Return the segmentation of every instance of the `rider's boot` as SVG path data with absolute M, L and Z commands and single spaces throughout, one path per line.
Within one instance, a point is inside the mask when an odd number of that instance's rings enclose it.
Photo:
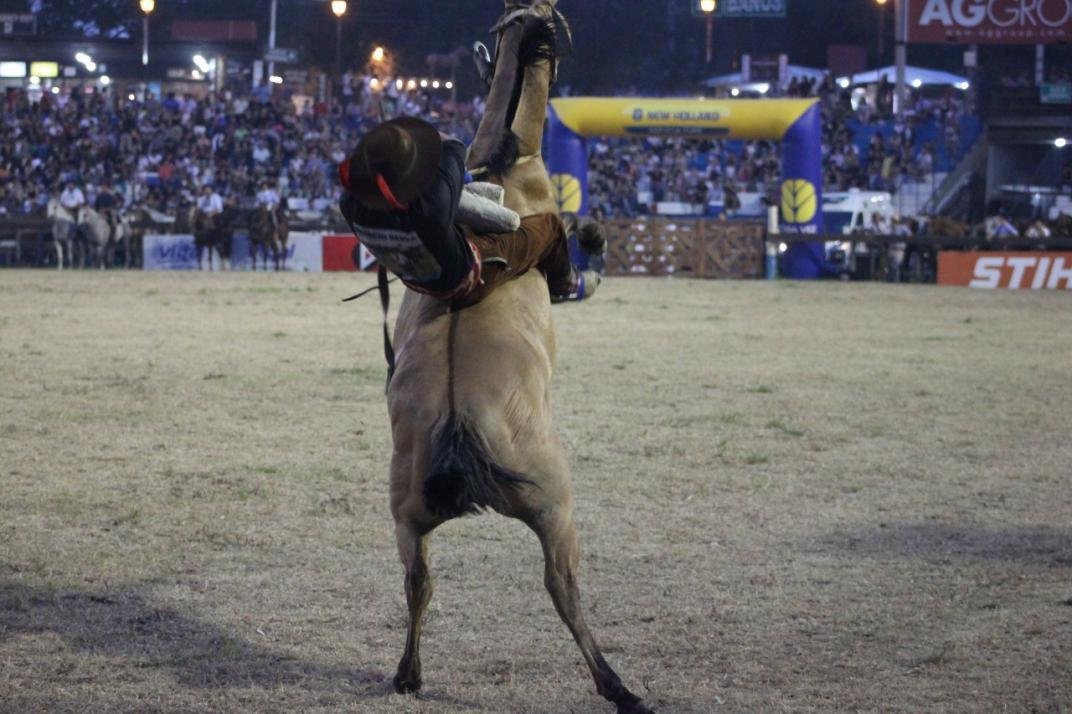
M 551 291 L 551 298 L 553 303 L 559 303 L 573 301 L 582 301 L 592 297 L 602 282 L 602 276 L 596 271 L 582 271 L 571 265 L 571 272 L 567 279 L 549 284 Z

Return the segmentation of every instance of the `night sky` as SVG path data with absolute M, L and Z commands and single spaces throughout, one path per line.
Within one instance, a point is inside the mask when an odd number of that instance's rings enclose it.
M 887 3 L 885 55 L 878 57 L 879 9 L 874 0 L 789 0 L 789 17 L 784 20 L 717 20 L 714 30 L 714 62 L 705 65 L 706 23 L 692 15 L 691 0 L 561 0 L 559 7 L 572 21 L 577 46 L 573 58 L 562 66 L 561 83 L 579 93 L 631 91 L 669 93 L 694 89 L 697 81 L 707 76 L 737 70 L 740 54 L 769 55 L 787 52 L 792 63 L 826 68 L 828 44 L 857 44 L 865 47 L 869 66 L 893 63 L 892 2 Z M 410 76 L 424 73 L 426 55 L 432 52 L 445 52 L 483 38 L 501 11 L 499 0 L 353 0 L 344 25 L 344 55 L 355 65 L 376 45 L 386 45 L 397 57 L 399 71 Z M 312 0 L 280 0 L 279 46 L 303 49 L 303 62 L 327 66 L 334 60 L 334 21 L 326 2 Z M 158 0 L 153 26 L 154 35 L 167 32 L 168 19 L 257 19 L 262 37 L 267 38 L 268 0 Z M 138 35 L 140 23 L 136 0 L 32 0 L 46 6 L 49 36 L 77 32 L 63 19 L 70 14 L 108 18 L 115 24 L 127 23 L 129 34 Z M 957 71 L 962 68 L 963 48 L 952 46 L 913 46 L 910 53 L 910 62 Z M 996 59 L 1012 57 L 1030 67 L 1030 52 L 1002 48 L 988 51 Z M 26 7 L 26 0 L 0 0 L 0 9 Z

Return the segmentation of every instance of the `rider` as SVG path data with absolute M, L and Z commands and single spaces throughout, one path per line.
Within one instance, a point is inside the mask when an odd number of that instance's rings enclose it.
M 214 218 L 223 212 L 223 200 L 210 184 L 202 187 L 201 195 L 197 199 L 196 205 L 197 209 L 206 215 Z
M 479 302 L 498 286 L 536 267 L 546 275 L 553 300 L 582 300 L 593 293 L 599 282 L 598 274 L 582 274 L 571 264 L 564 225 L 555 213 L 524 217 L 515 233 L 480 235 L 454 221 L 465 181 L 466 148 L 460 140 L 440 134 L 431 124 L 415 118 L 400 118 L 380 125 L 363 138 L 353 155 L 340 165 L 340 180 L 345 189 L 339 207 L 366 248 L 386 267 L 396 274 L 412 289 L 458 306 L 467 306 Z
M 70 214 L 74 223 L 74 227 L 70 238 L 78 245 L 84 245 L 87 238 L 85 231 L 81 223 L 80 211 L 86 204 L 85 194 L 73 181 L 68 180 L 59 198 L 60 205 Z
M 279 194 L 271 185 L 268 181 L 264 181 L 261 186 L 261 190 L 256 194 L 256 203 L 258 207 L 262 207 L 267 210 L 272 222 L 273 228 L 277 227 L 277 210 L 281 200 Z
M 81 189 L 77 187 L 73 181 L 68 181 L 59 199 L 62 206 L 74 215 L 79 209 L 86 205 L 86 199 Z
M 102 184 L 94 204 L 94 209 L 105 218 L 111 230 L 115 230 L 117 224 L 119 219 L 119 211 L 122 206 L 122 199 L 114 190 L 110 182 L 105 180 Z

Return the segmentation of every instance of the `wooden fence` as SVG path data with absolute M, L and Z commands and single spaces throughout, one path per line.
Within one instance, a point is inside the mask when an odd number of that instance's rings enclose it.
M 759 278 L 763 276 L 765 224 L 761 222 L 710 220 L 682 220 L 643 217 L 629 220 L 607 221 L 608 243 L 606 266 L 608 275 L 636 275 L 705 278 Z

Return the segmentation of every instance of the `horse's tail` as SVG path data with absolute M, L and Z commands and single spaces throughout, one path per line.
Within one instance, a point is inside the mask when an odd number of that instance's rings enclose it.
M 486 441 L 474 425 L 462 417 L 452 413 L 433 434 L 433 447 L 430 472 L 424 483 L 424 497 L 427 508 L 438 516 L 450 518 L 479 513 L 488 508 L 502 512 L 507 507 L 509 495 L 525 485 L 534 485 L 532 481 L 521 474 L 504 467 L 496 462 Z

